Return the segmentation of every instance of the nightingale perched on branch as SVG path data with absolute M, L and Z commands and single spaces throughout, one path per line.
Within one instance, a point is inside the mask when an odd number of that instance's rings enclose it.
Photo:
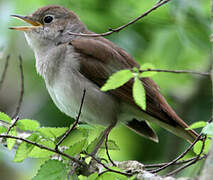
M 86 26 L 82 23 L 76 14 L 60 6 L 54 5 L 50 5 L 39 9 L 31 15 L 25 16 L 13 15 L 13 16 L 26 22 L 33 26 L 12 27 L 11 29 L 23 31 L 28 43 L 33 50 L 35 55 L 37 72 L 44 78 L 48 92 L 56 105 L 62 112 L 73 118 L 77 116 L 83 92 L 85 88 L 86 93 L 80 120 L 92 124 L 98 124 L 107 127 L 111 130 L 117 122 L 121 122 L 139 134 L 156 142 L 158 141 L 158 137 L 150 126 L 148 122 L 156 123 L 167 130 L 191 142 L 195 140 L 197 133 L 192 130 L 186 130 L 187 125 L 174 111 L 169 105 L 159 91 L 158 87 L 152 79 L 148 78 L 140 78 L 145 88 L 146 96 L 146 112 L 135 104 L 132 93 L 133 78 L 121 87 L 108 92 L 102 92 L 100 89 L 105 83 L 112 73 L 124 69 L 130 69 L 134 67 L 139 67 L 139 64 L 125 51 L 103 37 L 91 37 L 72 35 L 70 33 L 78 33 L 91 34 L 92 32 L 88 30 Z

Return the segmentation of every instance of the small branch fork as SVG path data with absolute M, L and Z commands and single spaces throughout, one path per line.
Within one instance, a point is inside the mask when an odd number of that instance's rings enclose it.
M 82 109 L 85 97 L 86 92 L 85 88 L 83 91 L 83 95 L 81 101 L 79 112 L 77 117 L 76 120 L 71 128 L 66 131 L 66 132 L 58 142 L 56 145 L 55 149 L 56 151 L 60 150 L 58 149 L 61 144 L 68 136 L 76 127 L 78 125 Z
M 144 13 L 138 17 L 134 19 L 128 23 L 123 25 L 119 27 L 114 29 L 110 28 L 108 32 L 98 34 L 94 33 L 89 34 L 79 33 L 69 32 L 70 36 L 71 35 L 81 36 L 92 37 L 107 36 L 112 34 L 112 33 L 121 31 L 122 30 L 132 24 L 133 24 L 144 17 L 148 15 L 153 11 L 157 9 L 170 1 L 172 0 L 159 0 L 152 8 L 148 10 Z
M 106 170 L 107 171 L 103 171 L 103 172 L 99 174 L 99 176 L 107 172 L 112 172 L 124 175 L 129 177 L 130 176 L 135 175 L 132 173 L 127 173 L 115 170 L 110 168 L 103 163 L 99 160 L 93 155 L 89 154 L 85 152 L 86 155 L 89 156 L 99 164 L 103 166 Z
M 179 160 L 185 156 L 193 147 L 196 143 L 196 141 L 197 143 L 200 139 L 201 141 L 202 133 L 200 133 L 192 144 L 179 156 L 175 159 L 159 168 L 149 171 L 149 172 L 154 173 L 160 172 L 161 171 L 172 165 L 173 165 Z M 204 141 L 203 143 L 205 143 Z

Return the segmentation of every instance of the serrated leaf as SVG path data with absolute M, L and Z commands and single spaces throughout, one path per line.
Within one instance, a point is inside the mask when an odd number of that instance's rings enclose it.
M 80 129 L 82 130 L 76 129 L 74 129 L 62 143 L 61 145 L 64 146 L 69 146 L 67 147 L 71 146 L 80 141 L 88 138 L 88 131 L 85 129 Z
M 40 132 L 42 136 L 49 138 L 56 138 L 62 136 L 68 129 L 67 127 L 59 128 L 47 127 L 43 127 L 36 130 L 36 131 Z
M 68 148 L 70 149 L 65 150 L 64 153 L 71 155 L 69 156 L 74 156 L 78 154 L 84 150 L 85 149 L 83 149 L 87 141 L 87 139 L 85 139 L 76 143 L 70 147 Z
M 12 122 L 11 118 L 6 114 L 2 112 L 0 112 L 0 120 L 10 123 Z
M 108 140 L 107 143 L 108 150 L 120 150 L 119 146 L 116 144 L 114 140 Z M 101 148 L 103 149 L 107 148 L 105 146 L 105 144 L 102 144 Z
M 39 122 L 38 122 L 34 120 L 26 119 L 21 119 L 23 120 L 19 120 L 16 124 L 17 127 L 21 130 L 25 131 L 29 130 L 30 131 L 34 131 L 38 128 L 39 128 L 40 125 Z
M 202 151 L 201 150 L 203 143 L 202 141 L 199 141 L 194 145 L 193 150 L 196 154 L 198 154 Z M 206 139 L 204 148 L 203 153 L 207 154 L 209 151 L 211 144 L 211 140 L 210 139 Z
M 42 149 L 38 147 L 34 146 L 34 147 L 30 153 L 28 155 L 29 157 L 36 158 L 45 158 L 53 155 L 55 153 L 48 150 Z M 53 149 L 54 147 L 55 149 L 55 144 L 51 141 L 46 140 L 42 139 L 41 140 L 36 143 L 38 143 L 42 145 Z
M 197 128 L 201 128 L 205 126 L 206 126 L 207 122 L 203 121 L 198 121 L 200 122 L 196 122 L 192 124 L 187 128 L 185 129 L 187 130 L 196 129 Z
M 82 129 L 91 130 L 97 129 L 92 125 L 86 124 L 79 124 L 78 127 L 78 129 Z
M 135 103 L 139 106 L 144 110 L 146 110 L 146 98 L 145 89 L 142 83 L 139 78 L 136 77 L 134 81 L 133 88 L 133 96 Z
M 127 82 L 132 78 L 134 77 L 133 73 L 129 70 L 125 69 L 127 70 L 122 70 L 118 71 L 110 76 L 106 83 L 105 83 L 103 87 L 102 85 L 101 91 L 106 91 L 110 90 L 115 89 L 123 85 Z
M 8 129 L 6 127 L 2 126 L 0 126 L 0 134 L 7 132 Z
M 142 64 L 140 68 L 140 70 L 155 69 L 154 65 L 150 63 L 144 63 L 146 64 Z M 156 74 L 158 72 L 151 71 L 147 71 L 149 72 L 145 72 L 141 73 L 141 76 L 139 77 L 150 77 Z
M 8 150 L 11 150 L 16 143 L 16 139 L 8 138 L 7 137 L 7 142 Z M 17 127 L 14 127 L 10 130 L 9 135 L 16 136 L 17 135 L 16 128 Z
M 31 144 L 24 142 L 22 142 L 18 147 L 16 151 L 15 157 L 13 161 L 16 162 L 21 162 L 28 157 L 29 153 L 32 151 L 35 146 Z M 34 133 L 35 134 L 30 135 L 27 139 L 34 142 L 38 142 L 39 140 L 39 135 Z
M 203 127 L 202 133 L 206 134 L 210 136 L 213 136 L 213 122 L 209 123 L 208 122 L 204 128 Z
M 36 175 L 36 176 L 33 177 L 32 180 L 50 180 L 65 179 L 65 178 L 67 175 L 67 170 L 66 165 L 61 162 L 62 161 L 54 160 L 49 160 L 42 164 L 41 166 Z

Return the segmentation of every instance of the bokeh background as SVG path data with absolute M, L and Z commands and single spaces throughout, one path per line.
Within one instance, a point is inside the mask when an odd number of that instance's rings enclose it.
M 38 8 L 45 5 L 54 4 L 62 5 L 72 10 L 77 13 L 90 30 L 99 33 L 105 32 L 110 28 L 115 28 L 128 22 L 141 14 L 153 6 L 156 0 L 106 0 L 8 0 L 0 0 L 0 73 L 2 73 L 6 55 L 10 53 L 11 57 L 7 74 L 4 85 L 0 92 L 0 110 L 10 115 L 12 115 L 16 107 L 20 92 L 20 78 L 18 64 L 18 55 L 21 54 L 23 58 L 25 89 L 24 99 L 20 113 L 20 118 L 29 118 L 38 120 L 44 126 L 62 127 L 70 124 L 71 120 L 57 109 L 50 98 L 46 90 L 42 78 L 37 75 L 35 68 L 35 59 L 32 51 L 28 46 L 25 40 L 23 32 L 17 32 L 7 29 L 11 26 L 23 25 L 24 23 L 10 17 L 9 15 L 14 14 L 27 15 L 33 12 Z M 186 70 L 192 70 L 205 72 L 209 71 L 211 62 L 210 27 L 210 0 L 201 1 L 199 0 L 172 0 L 171 2 L 157 10 L 141 20 L 118 33 L 106 37 L 124 49 L 129 53 L 141 64 L 148 62 L 153 64 L 157 69 Z M 186 74 L 177 74 L 159 73 L 153 78 L 161 88 L 161 91 L 171 105 L 180 116 L 189 124 L 198 121 L 207 121 L 211 115 L 211 87 L 210 80 L 205 77 Z M 160 142 L 157 144 L 143 138 L 121 125 L 120 125 L 112 131 L 110 137 L 115 140 L 120 147 L 121 151 L 111 152 L 112 159 L 117 160 L 137 160 L 145 164 L 152 163 L 165 162 L 174 158 L 188 146 L 187 142 L 154 125 L 154 128 L 159 136 Z M 12 160 L 14 156 L 14 151 L 8 152 L 5 147 L 0 146 L 0 180 L 28 179 L 35 173 L 38 162 L 31 159 L 26 160 L 22 163 L 14 164 Z M 202 162 L 178 174 L 181 176 L 195 176 L 201 168 Z

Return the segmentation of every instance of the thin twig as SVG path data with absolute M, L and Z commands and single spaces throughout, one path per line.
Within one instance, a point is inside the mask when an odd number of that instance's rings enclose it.
M 5 62 L 3 71 L 1 76 L 0 83 L 0 91 L 1 89 L 6 76 L 6 74 L 8 67 L 9 63 L 10 55 L 7 55 L 6 60 Z
M 15 112 L 12 117 L 12 119 L 13 119 L 19 114 L 21 105 L 23 100 L 24 90 L 24 79 L 23 66 L 22 62 L 23 62 L 21 55 L 19 55 L 19 65 L 21 80 L 21 87 L 19 99 Z
M 107 145 L 108 141 L 108 138 L 109 134 L 107 134 L 106 137 L 105 143 L 106 153 L 109 160 L 112 164 L 113 166 L 117 166 L 116 165 L 111 158 L 109 154 L 108 143 Z
M 179 156 L 175 159 L 163 166 L 157 169 L 150 171 L 152 173 L 156 173 L 174 164 L 180 159 L 186 155 L 193 147 L 198 140 L 200 140 L 200 139 L 202 135 L 202 133 L 200 133 L 196 138 L 192 144 Z
M 79 33 L 69 32 L 70 36 L 71 35 L 81 36 L 92 37 L 107 36 L 115 32 L 118 32 L 132 24 L 133 24 L 144 17 L 151 13 L 153 11 L 157 9 L 163 5 L 169 2 L 171 0 L 166 0 L 162 1 L 156 4 L 150 9 L 148 10 L 144 13 L 138 17 L 134 19 L 128 23 L 121 26 L 117 28 L 113 29 L 109 29 L 109 31 L 107 32 L 98 34 L 94 33 L 89 34 Z
M 184 165 L 179 168 L 178 168 L 171 172 L 166 175 L 167 176 L 171 176 L 175 174 L 176 174 L 181 171 L 187 167 L 188 167 L 193 164 L 200 160 L 200 157 L 203 152 L 203 151 L 205 147 L 206 136 L 205 134 L 203 141 L 203 142 L 200 153 L 198 154 L 194 160 Z
M 206 76 L 210 76 L 210 73 L 208 72 L 199 72 L 187 70 L 169 70 L 155 69 L 148 69 L 144 70 L 142 70 L 138 71 L 141 73 L 146 72 L 151 72 L 149 71 L 154 72 L 159 72 L 174 73 L 184 73 L 193 74 Z
M 158 0 L 156 4 L 158 4 L 162 2 L 164 0 Z
M 58 150 L 58 151 L 56 150 L 45 146 L 32 141 L 30 141 L 30 140 L 15 136 L 5 134 L 4 136 L 4 134 L 0 134 L 0 138 L 9 138 L 18 140 L 26 142 L 26 143 L 31 144 L 40 148 L 40 149 L 44 149 L 55 153 L 63 156 L 66 157 L 71 160 L 77 163 L 82 166 L 86 166 L 86 164 L 85 164 L 79 160 L 73 157 Z
M 94 156 L 90 154 L 89 155 L 86 151 L 85 153 L 86 155 L 91 157 L 93 159 L 99 164 L 103 166 L 107 171 L 103 171 L 103 172 L 99 174 L 99 176 L 108 171 L 120 174 L 127 176 L 131 176 L 135 174 L 131 173 L 127 173 L 118 171 L 110 168 L 103 163 Z
M 58 142 L 56 145 L 55 149 L 58 150 L 59 145 L 65 140 L 70 133 L 74 130 L 77 125 L 78 125 L 82 109 L 85 97 L 86 91 L 84 88 L 83 95 L 81 101 L 81 102 L 78 115 L 76 119 L 76 120 L 71 128 L 66 131 L 66 132 Z
M 142 166 L 146 169 L 147 168 L 158 168 L 166 165 L 167 164 L 168 164 L 168 162 L 166 163 L 153 164 L 149 164 Z M 171 165 L 179 165 L 187 163 L 192 161 L 197 158 L 197 156 L 186 160 L 179 161 Z M 207 157 L 205 154 L 204 156 L 202 156 L 198 159 L 203 159 Z
M 14 120 L 13 118 L 13 121 L 11 125 L 9 127 L 6 134 L 10 134 L 9 133 L 11 130 L 16 124 L 19 119 L 18 115 Z

